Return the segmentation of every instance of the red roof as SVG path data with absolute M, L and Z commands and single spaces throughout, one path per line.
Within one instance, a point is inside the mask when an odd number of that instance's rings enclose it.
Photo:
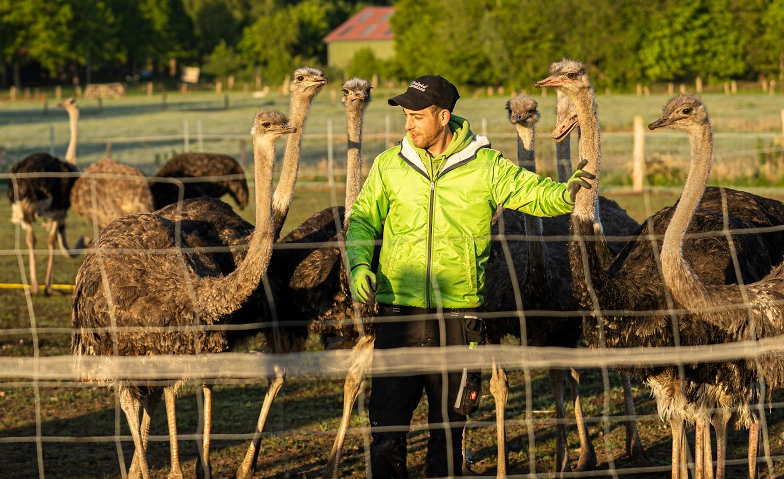
M 392 7 L 374 7 L 370 6 L 363 9 L 323 38 L 323 42 L 328 43 L 332 41 L 359 40 L 390 40 L 394 38 L 394 34 L 389 24 L 389 20 L 396 8 Z

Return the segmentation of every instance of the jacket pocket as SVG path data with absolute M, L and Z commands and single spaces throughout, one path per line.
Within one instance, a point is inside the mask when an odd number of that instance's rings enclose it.
M 463 243 L 464 259 L 466 279 L 470 294 L 477 294 L 477 258 L 475 242 L 473 236 L 465 236 L 463 239 Z
M 377 293 L 390 293 L 392 289 L 391 286 L 391 282 L 394 277 L 394 271 L 397 261 L 401 242 L 399 238 L 393 238 L 389 247 L 389 252 L 385 251 L 380 259 L 380 263 L 382 267 Z

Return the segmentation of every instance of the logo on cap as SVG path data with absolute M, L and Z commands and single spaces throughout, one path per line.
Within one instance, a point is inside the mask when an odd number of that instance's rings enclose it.
M 414 88 L 423 92 L 425 92 L 427 88 L 428 85 L 415 81 L 410 85 L 410 88 Z

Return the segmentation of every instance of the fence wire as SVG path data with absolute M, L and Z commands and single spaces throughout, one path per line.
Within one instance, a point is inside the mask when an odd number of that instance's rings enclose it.
M 74 470 L 57 471 L 45 452 L 54 443 L 64 443 L 78 456 L 80 448 L 106 444 L 116 445 L 114 467 L 99 474 L 125 478 L 130 456 L 125 457 L 133 443 L 118 404 L 114 406 L 113 434 L 82 434 L 65 427 L 61 433 L 52 434 L 49 423 L 60 424 L 63 419 L 50 416 L 44 395 L 51 389 L 76 391 L 77 397 L 97 386 L 140 383 L 151 386 L 165 386 L 179 380 L 198 391 L 205 382 L 228 389 L 261 386 L 284 369 L 288 382 L 300 383 L 300 390 L 325 381 L 342 380 L 355 367 L 356 353 L 350 349 L 296 351 L 284 354 L 271 353 L 269 344 L 249 354 L 229 351 L 213 354 L 152 354 L 137 356 L 108 355 L 46 355 L 41 347 L 75 333 L 69 312 L 51 302 L 40 302 L 25 294 L 24 301 L 2 301 L 10 307 L 2 312 L 0 342 L 5 346 L 32 338 L 33 355 L 0 355 L 0 387 L 8 404 L 7 390 L 34 401 L 34 429 L 4 418 L 0 443 L 9 447 L 35 443 L 34 466 L 19 464 L 19 477 L 29 476 L 31 470 L 40 477 L 67 477 L 80 474 Z M 538 376 L 530 372 L 545 369 L 600 369 L 604 404 L 585 420 L 590 429 L 603 428 L 605 439 L 593 439 L 601 455 L 600 470 L 574 473 L 571 477 L 632 476 L 644 472 L 666 475 L 670 468 L 666 457 L 655 466 L 637 467 L 624 460 L 626 452 L 607 438 L 612 429 L 635 417 L 612 412 L 609 371 L 635 369 L 651 371 L 674 366 L 680 370 L 727 363 L 761 361 L 784 354 L 784 336 L 747 341 L 629 348 L 583 347 L 567 348 L 504 343 L 488 345 L 470 351 L 461 346 L 373 351 L 370 376 L 406 376 L 481 368 L 489 378 L 494 363 L 524 376 L 526 385 L 512 383 L 513 390 L 525 386 L 525 394 L 513 394 L 504 424 L 510 429 L 527 431 L 515 439 L 515 468 L 509 477 L 551 477 L 551 428 L 559 421 L 572 429 L 577 425 L 574 418 L 553 418 L 551 409 L 535 409 L 533 404 L 546 404 L 550 400 L 535 396 L 531 384 Z M 148 337 L 182 333 L 197 345 L 204 333 L 267 332 L 274 338 L 286 327 L 313 327 L 313 317 L 262 317 L 251 323 L 233 324 L 230 319 L 207 325 L 202 323 L 188 255 L 222 253 L 243 257 L 248 251 L 247 242 L 230 246 L 180 246 L 187 234 L 176 224 L 176 248 L 90 249 L 88 253 L 104 259 L 138 256 L 159 257 L 161 267 L 176 263 L 191 302 L 187 307 L 197 310 L 192 324 L 151 326 L 118 326 L 111 299 L 121 293 L 112 289 L 106 270 L 101 268 L 102 285 L 112 320 L 110 325 L 81 330 L 113 337 Z M 280 444 L 289 429 L 296 429 L 296 435 L 329 443 L 337 430 L 323 423 L 295 426 L 297 413 L 286 414 L 290 401 L 295 401 L 293 392 L 278 398 L 277 417 L 262 434 L 267 452 L 281 455 L 279 469 L 300 471 L 306 476 L 317 476 L 324 463 L 302 465 L 303 457 L 328 454 L 305 446 L 305 453 Z M 576 309 L 572 311 L 512 309 L 481 312 L 487 322 L 510 318 L 519 318 L 521 334 L 525 338 L 525 317 L 544 321 L 578 316 L 588 318 L 672 318 L 675 331 L 683 315 L 749 308 L 750 304 L 718 305 L 691 312 L 673 303 L 671 307 L 655 310 Z M 770 431 L 782 432 L 781 405 L 774 394 L 763 394 L 748 404 L 763 425 L 763 445 L 758 461 L 765 478 L 781 474 L 784 446 Z M 365 412 L 367 402 L 364 390 L 359 397 L 360 420 L 349 427 L 350 444 L 346 456 L 352 456 L 350 476 L 366 475 L 370 433 L 385 429 L 370 427 Z M 6 234 L 0 247 L 4 281 L 15 276 L 21 285 L 30 285 L 21 228 L 15 228 L 12 247 Z M 562 244 L 574 239 L 565 233 L 541 237 L 502 233 L 491 237 L 495 244 L 521 245 L 541 240 L 548 244 Z M 729 237 L 780 232 L 784 225 L 765 228 L 707 231 L 691 234 L 690 238 L 717 238 L 726 242 Z M 253 429 L 225 423 L 224 431 L 211 434 L 214 441 L 246 442 L 254 436 Z M 468 421 L 468 449 L 473 438 L 493 436 L 496 422 L 486 413 L 482 418 Z M 375 315 L 358 318 L 342 317 L 322 321 L 322 325 L 340 325 L 345 322 L 367 325 L 401 319 Z M 299 249 L 312 250 L 326 246 L 324 242 L 275 243 L 273 253 Z M 17 181 L 36 178 L 70 178 L 79 174 L 0 174 L 0 180 Z M 494 471 L 495 453 L 484 439 L 482 465 L 486 471 Z M 272 305 L 278 299 L 265 280 L 258 286 L 265 301 Z M 446 425 L 415 422 L 410 430 L 412 435 Z M 504 249 L 500 253 L 503 263 L 514 263 L 520 248 Z M 202 442 L 203 434 L 179 434 L 180 441 Z M 319 410 L 325 421 L 340 414 L 340 408 Z M 206 178 L 166 179 L 183 189 L 185 183 Z M 637 421 L 657 422 L 657 413 L 637 415 Z M 407 318 L 412 321 L 443 318 L 443 313 Z M 167 434 L 152 434 L 150 442 L 168 443 Z M 96 180 L 135 179 L 114 175 L 96 175 Z M 637 236 L 606 237 L 607 241 L 627 242 Z M 214 402 L 232 401 L 233 394 L 217 394 Z M 729 459 L 728 466 L 746 464 L 745 459 Z M 515 291 L 515 304 L 525 304 L 519 290 Z M 71 418 L 71 429 L 79 426 L 84 418 Z M 664 238 L 655 235 L 644 239 L 654 244 Z M 204 422 L 202 406 L 196 412 L 200 424 Z M 578 239 L 589 244 L 598 239 L 586 236 Z M 34 253 L 44 256 L 49 250 L 37 248 Z M 24 409 L 25 405 L 16 404 L 5 410 Z M 734 264 L 742 260 L 731 250 Z M 493 398 L 487 394 L 483 402 L 492 404 Z M 334 189 L 330 192 L 334 203 L 338 196 Z M 510 277 L 510 283 L 517 284 L 518 277 Z M 343 247 L 333 242 L 325 247 Z

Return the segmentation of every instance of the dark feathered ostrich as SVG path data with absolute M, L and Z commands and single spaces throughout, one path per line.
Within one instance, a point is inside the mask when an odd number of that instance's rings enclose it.
M 543 227 L 541 218 L 514 212 L 504 213 L 498 218 L 498 234 L 510 234 L 508 224 L 513 230 L 522 217 L 526 241 L 509 241 L 503 236 L 494 244 L 487 268 L 484 311 L 488 313 L 487 321 L 488 343 L 499 344 L 504 335 L 512 335 L 529 345 L 575 347 L 580 336 L 581 320 L 579 316 L 557 317 L 537 317 L 524 311 L 561 311 L 565 293 L 569 288 L 568 261 L 565 247 L 553 249 L 542 237 Z M 529 96 L 521 95 L 507 102 L 509 120 L 518 130 L 518 164 L 532 172 L 536 172 L 535 155 L 535 126 L 540 117 L 537 102 Z M 508 385 L 502 365 L 493 363 L 490 389 L 496 401 L 496 410 L 498 449 L 498 477 L 506 477 L 506 455 L 504 417 L 505 405 L 508 394 Z M 563 396 L 563 371 L 552 369 L 549 375 L 556 408 L 556 471 L 571 471 L 566 442 L 565 415 Z M 589 441 L 585 444 L 581 442 L 581 467 L 595 466 L 595 455 Z M 501 313 L 511 313 L 508 317 Z
M 598 187 L 578 194 L 574 212 L 571 217 L 571 239 L 569 245 L 573 289 L 582 307 L 593 315 L 584 326 L 586 340 L 592 347 L 646 347 L 721 343 L 728 340 L 724 331 L 689 315 L 671 315 L 666 312 L 676 307 L 661 280 L 661 264 L 658 260 L 659 243 L 656 236 L 663 234 L 672 215 L 672 209 L 666 208 L 648 219 L 638 238 L 629 242 L 619 255 L 612 256 L 606 242 L 596 207 Z M 628 366 L 630 370 L 644 377 L 656 395 L 660 411 L 668 414 L 673 436 L 673 477 L 686 477 L 683 422 L 690 419 L 691 411 L 682 405 L 690 402 L 698 410 L 709 410 L 712 404 L 694 404 L 695 396 L 688 393 L 705 385 L 716 384 L 717 378 L 736 381 L 737 390 L 745 387 L 750 380 L 738 371 L 737 363 L 656 368 L 648 367 L 641 359 L 641 364 Z M 728 246 L 726 237 L 706 236 L 691 237 L 685 243 L 684 255 L 694 266 L 695 273 L 707 283 L 720 284 L 755 281 L 765 275 L 773 263 L 764 242 L 759 236 L 744 234 L 731 234 L 734 250 Z M 552 65 L 549 77 L 536 85 L 557 87 L 571 97 L 577 107 L 582 135 L 580 142 L 580 155 L 591 160 L 586 169 L 600 178 L 601 156 L 598 122 L 592 87 L 583 64 L 568 59 Z M 725 230 L 725 217 L 720 211 L 697 210 L 688 232 L 699 233 Z M 731 232 L 756 226 L 742 217 L 734 216 L 733 205 L 729 204 L 726 224 Z M 605 315 L 602 311 L 647 311 L 648 315 Z M 737 276 L 733 256 L 738 259 Z
M 761 280 L 744 286 L 707 284 L 696 275 L 683 253 L 684 236 L 697 209 L 711 173 L 713 145 L 711 129 L 706 109 L 699 97 L 691 94 L 673 98 L 665 107 L 663 117 L 649 125 L 650 130 L 665 127 L 688 132 L 691 144 L 691 165 L 686 185 L 665 234 L 661 254 L 663 278 L 676 301 L 690 310 L 692 315 L 721 329 L 733 340 L 752 340 L 781 335 L 784 330 L 784 263 L 780 264 Z M 784 356 L 777 354 L 748 360 L 746 366 L 751 371 L 757 371 L 757 360 L 764 380 L 769 387 L 776 388 L 784 386 Z M 717 435 L 717 477 L 724 477 L 723 464 L 726 446 L 726 423 L 730 416 L 728 411 L 720 411 L 720 416 L 715 418 Z M 755 470 L 759 428 L 756 421 L 746 426 L 751 426 L 749 457 L 750 478 Z M 731 391 L 742 397 L 753 396 L 746 391 Z
M 90 165 L 76 181 L 70 194 L 71 205 L 76 213 L 85 218 L 96 226 L 98 230 L 102 229 L 115 219 L 130 214 L 154 211 L 153 197 L 150 191 L 146 175 L 138 169 L 108 158 L 104 158 Z
M 176 178 L 182 182 L 182 196 L 184 200 L 204 196 L 219 198 L 226 194 L 230 195 L 242 210 L 247 206 L 249 194 L 244 170 L 235 159 L 227 155 L 215 153 L 180 153 L 168 160 L 150 179 L 150 189 L 156 210 L 177 202 L 180 198 L 180 182 L 158 181 L 157 178 Z M 197 178 L 205 178 L 202 180 L 194 180 Z
M 571 132 L 580 124 L 576 107 L 569 97 L 557 89 L 556 112 L 557 121 L 551 136 L 556 142 L 556 157 L 558 181 L 563 182 L 568 180 L 573 170 L 571 155 Z M 630 237 L 636 236 L 641 225 L 628 215 L 615 201 L 600 195 L 598 198 L 603 227 L 608 236 L 608 247 L 613 254 L 618 254 Z M 619 371 L 623 386 L 625 410 L 627 418 L 625 423 L 626 431 L 626 453 L 639 468 L 654 465 L 646 456 L 640 439 L 635 416 L 634 398 L 629 372 Z M 581 437 L 588 435 L 581 428 L 585 423 L 578 415 L 582 414 L 579 392 L 579 371 L 573 368 L 569 377 L 573 397 L 578 428 Z M 556 228 L 548 228 L 548 235 L 568 236 L 570 227 L 565 217 L 546 219 L 546 226 L 551 226 Z M 570 286 L 569 293 L 573 294 Z M 562 246 L 566 248 L 565 241 Z M 576 302 L 569 306 L 575 306 Z
M 295 129 L 287 125 L 287 117 L 277 112 L 264 111 L 256 115 L 253 127 L 256 197 L 256 227 L 250 235 L 246 255 L 230 274 L 222 273 L 223 258 L 200 248 L 210 243 L 210 238 L 201 236 L 196 228 L 182 228 L 182 234 L 177 235 L 177 225 L 160 214 L 150 213 L 130 215 L 114 221 L 101 231 L 78 273 L 73 298 L 72 329 L 72 352 L 76 355 L 97 355 L 120 356 L 158 354 L 199 354 L 225 351 L 232 339 L 221 329 L 191 329 L 193 325 L 218 325 L 235 322 L 234 315 L 257 288 L 270 260 L 273 242 L 271 199 L 275 141 L 279 136 L 292 133 Z M 148 382 L 119 380 L 113 384 L 127 418 L 137 452 L 134 461 L 138 471 L 145 479 L 149 476 L 145 455 L 150 409 L 148 399 L 161 396 Z M 177 455 L 176 424 L 174 413 L 174 399 L 180 378 L 172 378 L 172 384 L 164 388 L 169 419 L 173 477 L 182 475 Z M 209 478 L 208 443 L 205 439 L 203 472 Z M 205 436 L 209 435 L 209 397 L 205 401 Z M 139 409 L 144 401 L 145 418 L 139 423 Z M 116 328 L 132 328 L 118 333 Z M 234 213 L 236 222 L 243 221 Z M 233 214 L 227 205 L 226 214 Z
M 85 238 L 80 238 L 73 251 L 69 248 L 66 236 L 66 219 L 67 211 L 70 206 L 70 193 L 77 178 L 76 156 L 79 110 L 76 102 L 73 98 L 69 98 L 59 105 L 68 111 L 71 137 L 64 161 L 45 153 L 34 153 L 11 167 L 8 196 L 12 204 L 12 212 L 11 223 L 20 225 L 26 232 L 26 242 L 29 252 L 30 294 L 35 295 L 39 292 L 34 254 L 36 240 L 32 224 L 40 217 L 47 219 L 49 256 L 45 284 L 45 293 L 49 295 L 58 294 L 52 287 L 53 279 L 54 246 L 56 241 L 64 254 L 72 258 L 76 257 L 84 246 Z
M 231 338 L 230 342 L 240 341 L 242 334 L 255 334 L 261 331 L 265 336 L 268 352 L 283 353 L 303 351 L 310 324 L 314 331 L 340 334 L 344 329 L 354 335 L 353 326 L 345 319 L 355 317 L 352 299 L 345 278 L 341 280 L 341 249 L 337 234 L 342 230 L 344 207 L 329 207 L 313 216 L 280 240 L 273 253 L 267 275 L 270 297 L 262 287 L 257 289 L 242 309 L 235 314 L 235 322 L 252 323 L 261 322 L 270 327 L 244 331 Z M 246 222 L 226 216 L 215 200 L 202 198 L 171 205 L 159 211 L 162 216 L 181 221 L 184 232 L 196 227 L 209 246 L 228 247 L 231 251 L 221 254 L 220 265 L 224 272 L 229 272 L 243 259 L 248 235 L 252 227 Z M 364 110 L 370 99 L 370 83 L 364 80 L 354 79 L 344 85 L 344 102 L 347 110 L 349 141 L 346 203 L 352 205 L 361 185 L 361 129 Z M 274 399 L 285 381 L 285 369 L 277 367 L 275 377 L 271 379 L 258 419 L 254 437 L 243 460 L 237 470 L 236 478 L 249 478 L 254 474 L 262 431 Z M 280 216 L 288 210 L 287 204 L 276 210 L 273 201 L 273 223 L 282 224 Z M 283 190 L 284 179 L 275 191 L 281 196 L 291 198 L 291 193 Z M 333 319 L 342 320 L 335 327 L 323 323 Z M 292 179 L 285 182 L 291 189 L 294 185 Z M 284 172 L 281 176 L 293 176 Z

